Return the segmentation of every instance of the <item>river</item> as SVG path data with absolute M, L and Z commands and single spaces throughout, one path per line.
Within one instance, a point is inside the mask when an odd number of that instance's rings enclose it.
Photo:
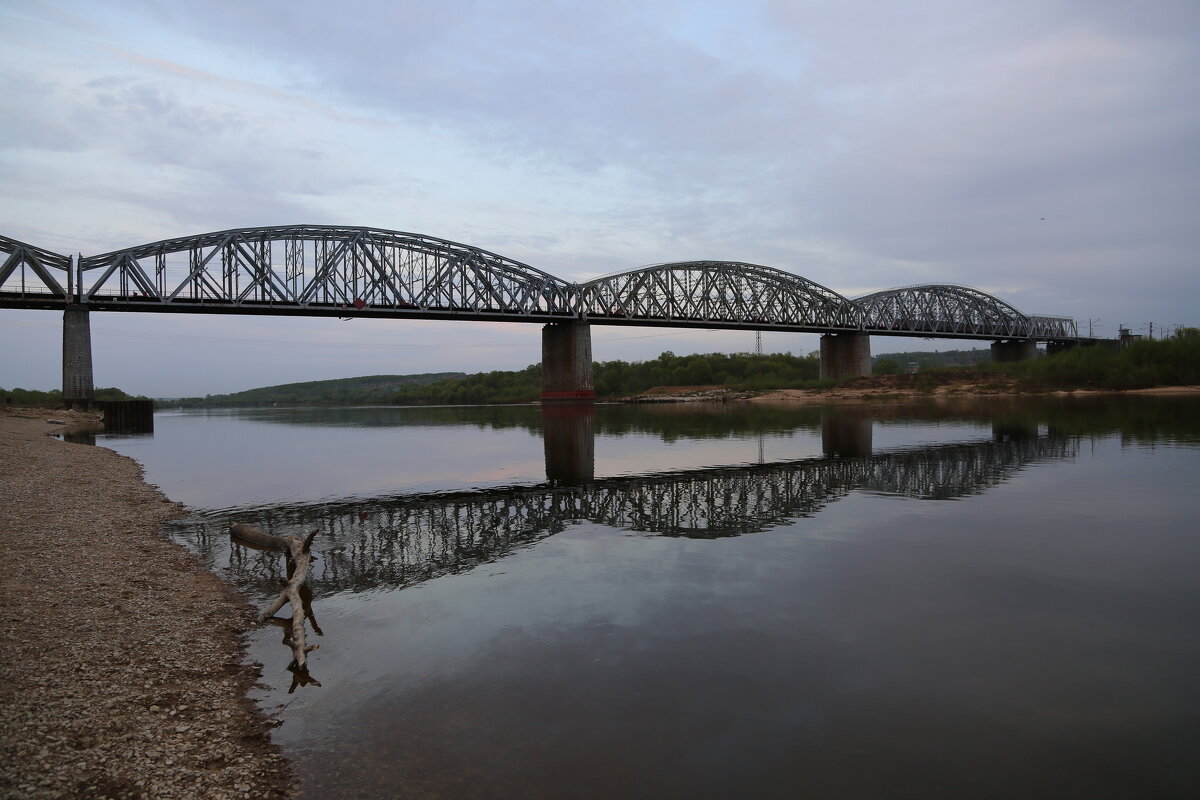
M 416 797 L 540 798 L 1185 797 L 1200 784 L 1200 398 L 1109 397 L 1014 398 L 823 407 L 744 403 L 598 407 L 586 412 L 525 407 L 231 409 L 158 413 L 153 436 L 101 435 L 99 443 L 139 460 L 149 481 L 193 511 L 169 532 L 261 607 L 278 591 L 279 556 L 231 545 L 225 526 L 238 520 L 278 533 L 316 531 L 309 673 L 293 673 L 279 627 L 253 632 L 249 655 L 264 666 L 259 703 L 281 722 L 273 737 L 294 760 L 305 798 Z

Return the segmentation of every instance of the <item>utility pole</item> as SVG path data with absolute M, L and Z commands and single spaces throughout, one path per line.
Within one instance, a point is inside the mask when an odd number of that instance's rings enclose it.
M 1150 321 L 1149 326 L 1149 337 L 1152 341 L 1154 337 L 1154 323 Z

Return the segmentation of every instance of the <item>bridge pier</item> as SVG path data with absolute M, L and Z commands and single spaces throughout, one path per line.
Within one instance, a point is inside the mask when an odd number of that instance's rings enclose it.
M 1053 355 L 1073 349 L 1077 345 L 1077 341 L 1048 341 L 1046 348 L 1047 355 Z
M 94 391 L 92 353 L 90 331 L 90 312 L 86 306 L 71 304 L 64 309 L 63 324 L 63 401 L 67 408 L 88 407 L 94 400 L 95 395 Z
M 1038 439 L 1038 425 L 1025 422 L 1019 422 L 999 420 L 992 420 L 993 441 L 1000 443 L 1006 442 L 1033 441 Z
M 595 398 L 592 368 L 592 353 L 589 323 L 581 321 L 566 321 L 546 324 L 542 330 L 542 364 L 543 376 L 541 398 L 542 402 L 592 402 Z
M 873 448 L 873 420 L 869 413 L 856 413 L 848 409 L 840 409 L 836 411 L 829 411 L 823 414 L 821 423 L 822 447 L 824 455 L 828 457 L 863 458 L 871 456 Z
M 823 334 L 820 339 L 820 376 L 821 380 L 869 376 L 871 372 L 870 338 L 868 334 L 859 332 L 850 332 L 837 334 Z
M 544 407 L 542 411 L 543 436 L 546 477 L 551 486 L 584 486 L 593 482 L 595 470 L 594 424 L 595 410 L 593 404 L 564 404 L 560 403 Z
M 996 341 L 991 345 L 992 360 L 998 362 L 1012 362 L 1030 359 L 1036 356 L 1036 342 L 1028 339 L 1012 339 L 1008 340 Z

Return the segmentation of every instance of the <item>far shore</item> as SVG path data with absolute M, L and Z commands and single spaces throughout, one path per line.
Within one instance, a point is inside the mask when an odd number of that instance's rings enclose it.
M 655 387 L 644 392 L 615 401 L 629 403 L 718 402 L 741 401 L 750 402 L 812 405 L 896 401 L 926 398 L 977 398 L 1007 396 L 1044 397 L 1119 395 L 1185 395 L 1200 394 L 1200 385 L 1168 386 L 1127 390 L 1102 390 L 1084 389 L 1035 392 L 1019 388 L 1013 382 L 984 384 L 969 380 L 950 382 L 930 388 L 921 387 L 904 376 L 878 376 L 869 378 L 856 379 L 831 389 L 780 389 L 755 392 L 720 386 Z

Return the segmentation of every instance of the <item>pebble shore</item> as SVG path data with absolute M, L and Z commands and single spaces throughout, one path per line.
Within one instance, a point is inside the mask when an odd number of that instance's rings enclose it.
M 285 798 L 295 792 L 290 765 L 270 739 L 271 722 L 246 698 L 259 673 L 245 662 L 242 635 L 255 616 L 246 602 L 184 549 L 161 534 L 161 525 L 184 510 L 143 481 L 138 464 L 107 449 L 61 442 L 48 435 L 63 428 L 46 420 L 76 421 L 87 416 L 72 412 L 0 409 L 0 798 Z

